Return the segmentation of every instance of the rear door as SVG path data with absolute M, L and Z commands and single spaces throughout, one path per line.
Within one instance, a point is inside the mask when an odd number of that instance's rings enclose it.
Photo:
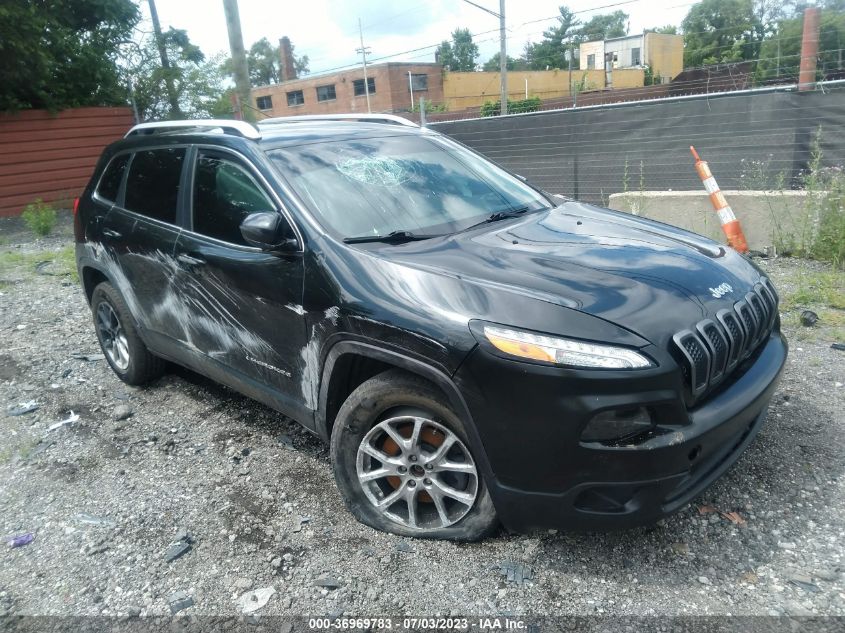
M 180 340 L 184 316 L 174 291 L 174 279 L 177 269 L 173 254 L 177 238 L 181 230 L 176 223 L 188 148 L 179 146 L 136 150 L 131 156 L 117 200 L 100 226 L 102 250 L 98 259 L 109 277 L 122 293 L 144 333 L 146 341 L 155 350 L 169 355 L 172 340 Z
M 304 259 L 301 252 L 287 254 L 267 252 L 246 243 L 238 229 L 242 220 L 252 212 L 282 212 L 281 202 L 260 175 L 243 156 L 229 151 L 201 147 L 196 150 L 190 189 L 191 211 L 177 242 L 175 255 L 180 268 L 188 274 L 180 275 L 178 290 L 186 307 L 186 344 L 204 354 L 208 360 L 256 388 L 273 390 L 277 406 L 297 417 L 304 400 L 300 373 L 306 330 L 302 307 Z M 292 237 L 294 229 L 285 218 Z M 241 384 L 241 389 L 259 397 Z

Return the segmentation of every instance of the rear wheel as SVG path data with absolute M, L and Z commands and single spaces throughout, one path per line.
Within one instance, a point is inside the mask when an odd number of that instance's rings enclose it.
M 130 385 L 141 385 L 159 377 L 165 372 L 165 361 L 150 353 L 139 336 L 126 303 L 118 291 L 109 282 L 102 282 L 93 290 L 91 302 L 96 334 L 102 350 L 111 368 L 120 379 Z
M 331 451 L 335 477 L 348 507 L 358 520 L 374 528 L 406 536 L 461 540 L 476 540 L 490 534 L 498 524 L 490 497 L 469 446 L 464 428 L 458 416 L 443 402 L 443 394 L 427 381 L 398 370 L 390 370 L 364 383 L 351 394 L 339 411 L 332 437 Z

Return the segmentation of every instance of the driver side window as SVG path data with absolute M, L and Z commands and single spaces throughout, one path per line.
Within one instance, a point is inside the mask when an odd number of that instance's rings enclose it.
M 193 195 L 193 231 L 212 238 L 239 245 L 247 245 L 239 229 L 241 222 L 251 213 L 272 211 L 277 207 L 249 173 L 233 160 L 219 155 L 200 151 L 197 159 Z

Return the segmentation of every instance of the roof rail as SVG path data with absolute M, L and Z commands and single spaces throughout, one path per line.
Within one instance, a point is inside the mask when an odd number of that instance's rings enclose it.
M 250 123 L 238 120 L 218 119 L 197 119 L 195 120 L 178 120 L 143 123 L 133 126 L 126 134 L 124 138 L 135 135 L 153 134 L 160 132 L 176 131 L 181 129 L 186 130 L 193 130 L 210 131 L 218 129 L 225 133 L 232 133 L 254 141 L 261 138 L 259 131 Z
M 259 127 L 266 125 L 271 125 L 315 121 L 350 121 L 395 124 L 413 127 L 418 127 L 415 123 L 405 118 L 395 115 L 390 114 L 364 113 L 359 114 L 351 113 L 346 114 L 308 115 L 303 115 L 283 117 L 275 117 L 262 120 L 258 122 Z

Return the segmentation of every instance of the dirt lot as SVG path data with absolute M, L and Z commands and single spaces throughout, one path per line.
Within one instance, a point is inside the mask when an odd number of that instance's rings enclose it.
M 2 221 L 0 231 L 0 536 L 35 533 L 32 543 L 0 552 L 0 614 L 105 615 L 168 614 L 174 600 L 189 614 L 239 614 L 238 598 L 250 590 L 273 587 L 276 591 L 258 614 L 425 614 L 845 614 L 845 415 L 845 352 L 830 348 L 832 342 L 845 342 L 845 291 L 842 274 L 817 264 L 794 260 L 761 260 L 784 297 L 784 324 L 791 343 L 789 366 L 771 407 L 770 421 L 737 466 L 692 505 L 655 527 L 618 533 L 507 535 L 471 545 L 407 540 L 374 531 L 355 522 L 344 508 L 332 479 L 326 447 L 283 416 L 189 372 L 179 369 L 145 389 L 130 388 L 118 381 L 101 358 L 83 295 L 70 270 L 69 229 L 65 221 L 58 236 L 35 242 L 16 222 Z M 180 530 L 188 530 L 190 550 L 170 562 L 165 559 Z M 502 563 L 517 564 L 528 579 L 519 584 L 500 572 Z M 813 328 L 801 327 L 798 314 L 810 307 L 822 318 Z M 34 400 L 36 411 L 14 417 L 8 408 Z M 52 429 L 72 414 L 79 420 Z

